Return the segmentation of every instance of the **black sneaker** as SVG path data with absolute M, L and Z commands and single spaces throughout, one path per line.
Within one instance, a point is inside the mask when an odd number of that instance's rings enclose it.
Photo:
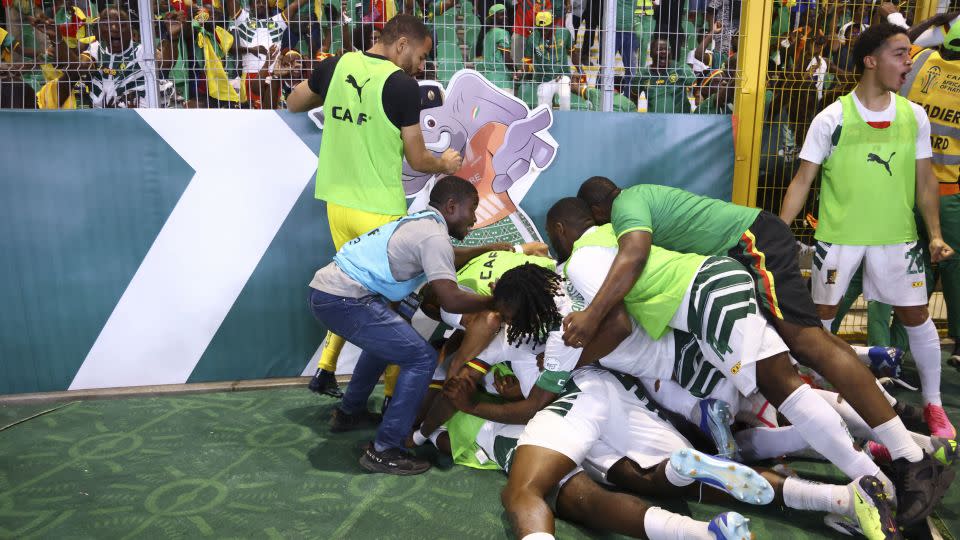
M 400 448 L 390 448 L 378 453 L 371 444 L 364 452 L 359 461 L 360 465 L 365 469 L 371 472 L 391 474 L 405 476 L 421 474 L 429 470 L 431 466 L 429 461 L 418 457 Z
M 896 404 L 894 404 L 893 408 L 895 412 L 902 420 L 906 428 L 910 431 L 921 433 L 928 433 L 929 429 L 924 417 L 922 408 L 906 403 L 902 400 L 898 400 Z
M 336 433 L 346 432 L 355 430 L 371 428 L 378 426 L 382 419 L 382 415 L 366 411 L 354 414 L 348 414 L 344 412 L 338 407 L 333 413 L 330 423 L 330 431 Z
M 330 396 L 338 399 L 343 397 L 343 393 L 340 389 L 333 372 L 328 371 L 318 368 L 307 387 L 313 392 Z
M 943 497 L 956 474 L 925 452 L 922 461 L 912 463 L 902 458 L 893 461 L 883 469 L 893 484 L 897 498 L 897 522 L 902 527 L 908 527 L 925 519 L 933 510 Z

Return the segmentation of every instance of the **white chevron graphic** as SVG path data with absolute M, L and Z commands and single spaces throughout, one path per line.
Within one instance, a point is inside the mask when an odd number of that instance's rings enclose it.
M 316 169 L 317 157 L 274 111 L 182 110 L 137 109 L 140 115 L 196 172 L 119 301 L 69 387 L 75 389 L 185 383 L 251 275 Z

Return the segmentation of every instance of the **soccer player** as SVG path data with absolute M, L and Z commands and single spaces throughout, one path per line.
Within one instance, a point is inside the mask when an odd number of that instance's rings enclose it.
M 429 462 L 404 452 L 404 444 L 437 362 L 437 352 L 409 324 L 390 308 L 388 301 L 399 301 L 429 280 L 442 308 L 454 313 L 475 312 L 492 307 L 491 298 L 464 292 L 457 287 L 451 236 L 462 240 L 476 220 L 475 213 L 480 198 L 474 186 L 461 178 L 449 176 L 440 179 L 431 191 L 429 208 L 381 226 L 351 241 L 337 252 L 333 262 L 317 271 L 311 283 L 310 305 L 315 317 L 328 328 L 352 342 L 362 350 L 346 393 L 331 422 L 331 431 L 341 432 L 376 424 L 380 417 L 367 411 L 367 401 L 390 359 L 394 358 L 403 368 L 398 378 L 393 402 L 384 415 L 375 440 L 365 450 L 359 462 L 369 471 L 403 475 L 419 474 L 429 469 Z
M 640 185 L 620 193 L 615 186 L 599 197 L 591 208 L 568 197 L 553 208 L 556 220 L 565 224 L 559 229 L 548 223 L 548 232 L 560 257 L 577 247 L 606 248 L 612 260 L 609 273 L 587 309 L 565 316 L 565 343 L 583 347 L 596 325 L 595 319 L 626 299 L 627 310 L 655 338 L 671 327 L 697 334 L 704 357 L 723 372 L 745 396 L 759 390 L 803 434 L 804 440 L 852 478 L 881 474 L 875 463 L 854 451 L 840 416 L 800 380 L 787 355 L 788 348 L 761 315 L 761 304 L 781 317 L 785 314 L 813 325 L 803 329 L 774 316 L 769 320 L 794 333 L 782 332 L 802 342 L 791 351 L 799 357 L 808 357 L 812 349 L 803 340 L 828 336 L 813 315 L 799 309 L 804 305 L 778 303 L 777 294 L 802 301 L 806 292 L 796 265 L 795 240 L 785 225 L 776 216 L 662 186 Z M 902 523 L 909 524 L 928 516 L 946 488 L 939 480 L 946 470 L 917 445 L 880 391 L 873 377 L 844 343 L 846 370 L 865 379 L 851 390 L 849 378 L 836 382 L 837 370 L 813 368 L 834 382 L 844 396 L 867 421 L 861 395 L 871 391 L 876 397 L 869 406 L 889 409 L 890 425 L 899 427 L 903 436 L 889 437 L 889 426 L 873 427 L 878 437 L 897 459 L 891 465 L 891 479 L 897 492 Z M 724 253 L 717 248 L 728 243 L 731 256 L 743 249 L 756 255 L 761 278 L 767 286 L 758 294 L 750 272 L 730 258 L 691 255 L 695 253 Z M 779 246 L 786 241 L 793 251 L 793 260 L 774 260 L 768 248 Z M 608 222 L 611 203 L 613 207 L 613 224 L 591 230 L 598 213 L 605 210 Z M 659 244 L 679 245 L 688 255 L 653 247 L 650 240 L 655 234 Z M 580 191 L 612 186 L 608 179 L 589 182 Z M 781 276 L 795 272 L 795 281 L 776 279 L 771 267 Z M 737 250 L 737 237 L 743 237 L 745 245 Z M 774 282 L 777 293 L 770 294 Z M 861 398 L 860 408 L 853 398 Z
M 897 95 L 911 71 L 910 41 L 903 28 L 883 22 L 864 31 L 854 46 L 854 61 L 860 76 L 856 89 L 819 113 L 812 123 L 800 154 L 801 164 L 784 197 L 780 217 L 789 225 L 802 209 L 812 184 L 822 167 L 822 184 L 812 279 L 813 298 L 823 325 L 829 331 L 842 297 L 855 271 L 864 263 L 863 283 L 865 299 L 892 304 L 899 320 L 904 323 L 921 379 L 925 418 L 933 435 L 954 439 L 957 433 L 944 411 L 940 398 L 941 358 L 939 336 L 927 309 L 928 297 L 923 255 L 913 211 L 915 203 L 926 222 L 931 260 L 935 263 L 954 254 L 941 234 L 937 181 L 931 169 L 930 123 L 923 108 Z
M 576 467 L 562 478 L 546 498 L 552 513 L 560 518 L 598 530 L 607 531 L 638 538 L 673 540 L 677 538 L 704 538 L 708 540 L 740 540 L 749 537 L 748 520 L 736 512 L 723 512 L 709 522 L 702 522 L 664 510 L 632 495 L 603 489 L 582 467 Z M 471 424 L 469 442 L 461 425 L 436 432 L 430 438 L 442 452 L 452 455 L 455 463 L 486 469 L 498 469 L 508 472 L 525 426 L 487 421 L 461 412 L 454 419 L 459 424 Z M 456 445 L 457 437 L 463 437 L 464 444 Z
M 349 53 L 322 61 L 314 70 L 309 80 L 301 82 L 287 98 L 287 108 L 293 112 L 304 112 L 323 105 L 330 113 L 326 114 L 317 175 L 316 198 L 326 201 L 328 222 L 335 248 L 339 250 L 348 241 L 406 214 L 407 207 L 401 177 L 404 156 L 413 168 L 422 172 L 451 174 L 460 168 L 462 160 L 458 152 L 447 149 L 439 159 L 426 149 L 420 127 L 420 87 L 414 78 L 432 47 L 430 33 L 422 21 L 408 15 L 397 15 L 384 26 L 380 40 L 367 51 Z M 338 397 L 342 396 L 334 377 L 336 363 L 345 341 L 334 333 L 328 333 L 317 371 L 309 385 L 312 390 Z M 395 370 L 390 370 L 388 380 L 395 380 Z

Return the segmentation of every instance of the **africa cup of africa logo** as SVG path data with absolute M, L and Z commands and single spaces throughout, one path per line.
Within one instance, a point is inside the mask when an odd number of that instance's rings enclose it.
M 927 94 L 936 81 L 941 75 L 941 69 L 937 66 L 932 66 L 925 75 L 923 80 L 921 84 L 921 93 Z

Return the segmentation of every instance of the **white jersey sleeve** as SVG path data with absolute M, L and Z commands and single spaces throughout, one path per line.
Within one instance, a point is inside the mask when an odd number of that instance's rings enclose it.
M 602 285 L 612 265 L 618 249 L 610 247 L 587 246 L 579 249 L 572 254 L 566 268 L 567 272 L 567 279 L 580 294 L 587 305 L 591 303 Z
M 799 155 L 800 159 L 819 165 L 825 161 L 832 151 L 834 145 L 832 139 L 837 127 L 841 125 L 842 119 L 842 103 L 838 100 L 828 106 L 815 117 L 808 130 L 803 146 Z

